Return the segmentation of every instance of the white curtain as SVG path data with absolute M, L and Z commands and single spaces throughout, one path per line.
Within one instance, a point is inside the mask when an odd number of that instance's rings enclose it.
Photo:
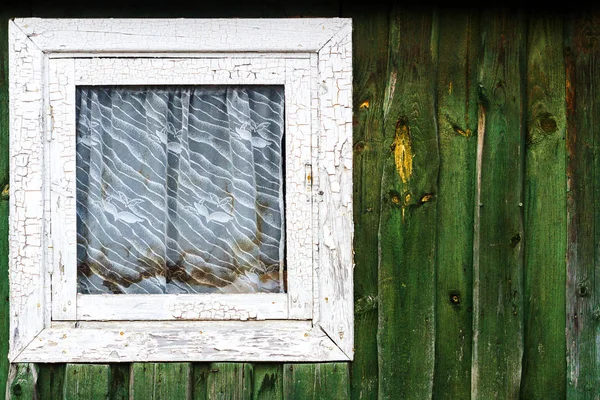
M 221 293 L 283 292 L 284 288 L 283 132 L 284 128 L 284 95 L 282 86 L 199 86 L 195 87 L 78 87 L 77 92 L 77 141 L 78 291 L 85 294 L 108 293 Z

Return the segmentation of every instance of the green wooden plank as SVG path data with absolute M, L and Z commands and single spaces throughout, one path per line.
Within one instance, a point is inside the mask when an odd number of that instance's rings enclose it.
M 355 254 L 354 283 L 355 313 L 355 350 L 352 368 L 351 394 L 353 399 L 376 399 L 378 387 L 377 347 L 378 247 L 378 227 L 380 215 L 380 190 L 383 160 L 383 102 L 386 82 L 388 58 L 389 16 L 387 12 L 379 10 L 375 12 L 364 9 L 349 10 L 349 15 L 356 15 L 353 24 L 354 125 L 353 130 L 354 141 L 353 176 L 354 222 L 355 226 L 354 245 Z
M 130 395 L 131 399 L 172 400 L 187 399 L 191 398 L 192 392 L 192 373 L 193 367 L 191 363 L 133 363 L 131 370 L 131 378 Z
M 565 86 L 565 75 L 563 51 L 563 17 L 532 15 L 529 21 L 527 45 L 528 53 L 527 66 L 527 106 L 528 132 L 526 144 L 524 217 L 525 225 L 524 248 L 525 255 L 524 278 L 524 337 L 523 380 L 521 388 L 521 399 L 536 399 L 565 398 L 566 384 L 565 292 L 566 278 L 566 176 L 565 131 L 566 127 Z
M 111 379 L 110 396 L 110 400 L 125 400 L 129 399 L 130 379 L 131 364 L 125 363 L 118 363 L 110 365 L 111 370 L 110 373 Z
M 600 278 L 600 259 L 600 253 L 597 249 L 600 232 L 594 228 L 600 225 L 600 210 L 595 200 L 600 193 L 596 172 L 600 170 L 600 157 L 596 154 L 600 140 L 596 144 L 600 111 L 600 14 L 596 11 L 580 12 L 567 20 L 565 43 L 566 47 L 567 123 L 567 155 L 568 197 L 567 208 L 568 240 L 567 273 L 567 399 L 600 399 L 600 362 L 598 344 L 600 340 Z
M 379 281 L 378 345 L 379 399 L 420 398 L 431 398 L 434 370 L 435 314 L 435 256 L 439 155 L 434 101 L 435 95 L 437 40 L 437 20 L 432 12 L 409 10 L 394 10 L 391 16 L 390 37 L 390 59 L 384 103 L 385 154 L 381 188 L 381 207 L 379 237 Z
M 207 381 L 207 398 L 210 400 L 239 400 L 252 398 L 253 368 L 252 364 L 246 363 L 211 363 L 210 370 Z
M 108 399 L 110 392 L 110 369 L 109 365 L 97 364 L 66 364 L 63 394 L 64 400 L 104 399 Z
M 65 376 L 65 364 L 38 364 L 39 373 L 38 375 L 37 388 L 40 399 L 61 399 L 63 394 L 63 388 Z
M 36 364 L 12 364 L 9 369 L 7 381 L 8 390 L 6 392 L 6 400 L 33 399 L 37 399 L 39 398 L 36 387 L 38 375 L 38 370 Z
M 434 386 L 434 397 L 440 399 L 471 399 L 472 311 L 473 238 L 476 150 L 477 146 L 477 78 L 479 15 L 475 11 L 441 13 L 440 22 L 437 86 L 437 117 L 439 133 L 440 159 L 437 229 L 436 336 L 436 352 Z
M 193 363 L 192 380 L 192 400 L 207 400 L 207 387 L 208 377 L 210 373 L 210 363 Z
M 350 398 L 350 388 L 349 367 L 348 363 L 320 363 L 318 364 L 284 364 L 283 369 L 283 385 L 284 399 L 289 400 L 345 400 Z
M 521 378 L 521 364 L 523 352 L 523 205 L 524 147 L 523 88 L 525 80 L 524 70 L 525 29 L 522 14 L 505 11 L 494 12 L 486 10 L 483 15 L 481 26 L 483 51 L 479 69 L 480 91 L 477 168 L 478 178 L 474 244 L 474 286 L 472 393 L 474 399 L 518 399 Z
M 257 363 L 253 365 L 253 386 L 252 399 L 269 400 L 279 400 L 283 399 L 283 364 Z

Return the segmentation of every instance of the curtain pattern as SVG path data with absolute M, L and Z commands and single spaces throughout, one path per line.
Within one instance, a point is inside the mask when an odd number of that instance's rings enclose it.
M 77 87 L 77 171 L 78 291 L 85 294 L 108 293 L 243 293 L 283 291 L 284 236 L 282 143 L 284 120 L 284 95 L 282 86 L 197 86 L 193 87 Z

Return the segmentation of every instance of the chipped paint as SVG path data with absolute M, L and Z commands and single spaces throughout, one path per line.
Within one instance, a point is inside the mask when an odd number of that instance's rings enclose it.
M 409 127 L 406 118 L 400 118 L 397 123 L 396 126 L 394 142 L 394 159 L 397 170 L 402 182 L 406 184 L 411 179 L 413 172 L 413 157 L 412 146 Z

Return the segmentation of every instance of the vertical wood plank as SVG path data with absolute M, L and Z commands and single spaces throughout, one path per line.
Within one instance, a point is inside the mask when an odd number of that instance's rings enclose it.
M 129 399 L 130 379 L 131 364 L 127 363 L 117 363 L 110 366 L 111 370 L 110 373 L 111 379 L 110 396 L 110 400 L 125 400 Z
M 208 377 L 210 373 L 210 363 L 193 363 L 192 380 L 192 400 L 207 400 L 207 387 Z
M 108 399 L 110 394 L 110 366 L 101 364 L 66 364 L 63 394 L 64 400 L 78 400 L 101 399 Z
M 378 341 L 379 399 L 430 398 L 432 394 L 434 366 L 435 316 L 435 255 L 439 156 L 437 130 L 435 119 L 435 95 L 437 40 L 437 20 L 430 9 L 416 10 L 392 10 L 390 28 L 390 57 L 384 103 L 385 152 L 381 189 L 381 207 L 379 235 L 379 286 Z
M 252 364 L 248 363 L 211 363 L 210 370 L 207 381 L 207 399 L 212 400 L 239 400 L 252 398 L 253 368 Z
M 356 16 L 353 22 L 353 75 L 354 79 L 353 88 L 354 125 L 353 130 L 353 188 L 355 233 L 354 238 L 355 261 L 354 276 L 355 322 L 355 351 L 352 366 L 351 395 L 353 399 L 376 399 L 378 387 L 377 343 L 378 261 L 378 227 L 380 215 L 381 189 L 381 180 L 383 160 L 383 103 L 386 83 L 388 58 L 389 18 L 388 9 L 352 9 L 350 15 Z
M 492 399 L 496 398 L 517 399 L 519 394 L 523 348 L 523 204 L 523 174 L 524 140 L 523 103 L 525 77 L 523 73 L 525 41 L 523 15 L 503 10 L 494 12 L 485 9 L 481 23 L 483 52 L 479 72 L 480 101 L 479 108 L 477 169 L 477 192 L 474 241 L 474 287 L 472 391 L 472 398 Z
M 5 399 L 10 400 L 31 399 L 36 400 L 40 399 L 37 389 L 38 370 L 36 364 L 11 364 L 9 368 L 7 379 L 6 394 Z
M 472 316 L 473 218 L 475 187 L 475 169 L 477 134 L 477 78 L 479 19 L 476 11 L 455 11 L 440 14 L 439 59 L 437 81 L 437 118 L 439 133 L 440 160 L 437 233 L 436 336 L 436 353 L 434 387 L 434 397 L 438 399 L 470 399 L 471 392 Z
M 283 364 L 255 363 L 253 367 L 253 386 L 252 399 L 269 400 L 279 400 L 283 399 Z
M 350 398 L 350 390 L 349 367 L 348 363 L 322 363 L 318 364 L 284 364 L 283 369 L 283 383 L 284 399 L 289 400 L 323 400 L 346 399 Z
M 600 222 L 600 209 L 595 199 L 600 193 L 597 172 L 600 168 L 596 137 L 599 133 L 600 97 L 600 14 L 596 11 L 578 10 L 577 14 L 570 16 L 565 29 L 567 106 L 567 176 L 568 192 L 567 213 L 568 234 L 566 298 L 567 302 L 567 399 L 600 399 L 600 352 L 598 348 L 600 341 L 600 293 L 600 279 L 596 279 L 600 271 L 600 252 L 597 247 L 600 233 L 596 228 Z
M 563 20 L 562 16 L 530 15 L 527 43 L 527 129 L 525 171 L 525 186 L 524 217 L 525 225 L 524 248 L 525 253 L 524 278 L 524 336 L 523 379 L 520 398 L 531 399 L 565 398 L 566 386 L 565 290 L 566 276 L 565 258 L 566 254 L 566 155 L 565 134 L 566 124 L 565 89 L 565 75 L 563 51 Z
M 191 398 L 192 386 L 192 363 L 133 363 L 131 370 L 131 385 L 129 394 L 131 399 L 154 399 L 185 400 Z
M 39 373 L 38 374 L 37 388 L 40 399 L 61 399 L 63 394 L 63 389 L 65 377 L 65 364 L 38 364 Z

